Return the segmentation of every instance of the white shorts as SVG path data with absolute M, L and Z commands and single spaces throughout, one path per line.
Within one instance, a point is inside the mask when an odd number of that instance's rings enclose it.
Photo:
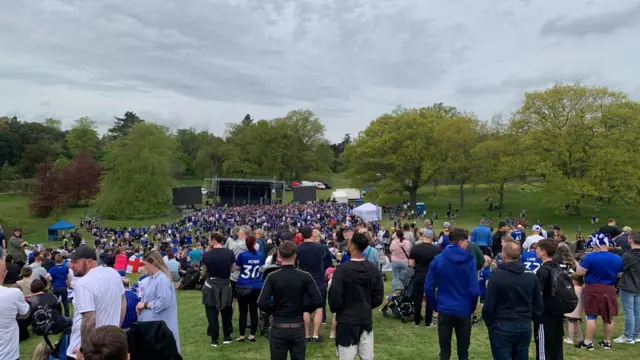
M 338 346 L 337 352 L 340 360 L 354 360 L 357 354 L 361 360 L 373 360 L 374 356 L 374 338 L 373 331 L 369 332 L 363 332 L 359 339 L 359 343 L 351 346 L 346 347 L 342 346 Z

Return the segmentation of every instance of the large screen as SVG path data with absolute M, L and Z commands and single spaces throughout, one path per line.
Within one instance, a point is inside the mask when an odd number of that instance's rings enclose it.
M 298 186 L 296 187 L 292 187 L 293 195 L 293 201 L 302 203 L 307 202 L 316 202 L 316 188 L 313 186 Z
M 173 197 L 173 206 L 182 206 L 186 205 L 189 206 L 198 204 L 202 204 L 202 198 L 201 187 L 197 186 L 192 186 L 188 187 L 177 187 L 172 189 Z

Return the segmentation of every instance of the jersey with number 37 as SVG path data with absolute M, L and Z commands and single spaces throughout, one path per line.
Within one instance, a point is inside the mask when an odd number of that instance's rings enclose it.
M 536 253 L 535 251 L 529 251 L 524 253 L 521 257 L 521 261 L 526 268 L 534 273 L 536 273 L 541 266 L 541 261 L 537 258 Z
M 240 273 L 237 285 L 240 286 L 249 286 L 255 290 L 260 290 L 262 287 L 262 273 L 261 268 L 264 266 L 265 262 L 262 252 L 257 252 L 255 255 L 248 251 L 246 251 L 239 254 L 236 261 L 237 268 Z

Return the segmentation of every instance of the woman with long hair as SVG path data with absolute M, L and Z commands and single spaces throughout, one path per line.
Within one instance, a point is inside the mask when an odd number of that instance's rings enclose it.
M 256 244 L 256 238 L 250 235 L 245 238 L 245 243 L 247 250 L 239 254 L 236 261 L 236 266 L 240 274 L 238 278 L 237 290 L 239 310 L 239 337 L 237 341 L 245 341 L 245 334 L 247 322 L 247 315 L 249 312 L 250 318 L 250 334 L 248 340 L 254 342 L 258 324 L 257 300 L 262 288 L 262 273 L 265 262 L 263 253 L 258 250 Z
M 408 271 L 409 254 L 411 246 L 411 242 L 404 237 L 405 233 L 403 230 L 397 230 L 395 234 L 396 235 L 390 246 L 392 271 L 393 275 L 392 284 L 392 290 L 398 290 L 398 284 L 399 282 L 404 289 L 404 280 Z
M 173 334 L 176 344 L 178 352 L 180 352 L 180 347 L 178 321 L 177 301 L 174 287 L 169 270 L 160 253 L 156 249 L 146 253 L 143 257 L 144 267 L 149 276 L 145 286 L 141 301 L 137 305 L 136 310 L 139 315 L 139 321 L 164 321 Z

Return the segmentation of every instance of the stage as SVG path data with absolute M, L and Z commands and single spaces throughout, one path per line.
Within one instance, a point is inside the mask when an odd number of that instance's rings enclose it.
M 205 180 L 204 188 L 207 189 L 207 198 L 220 205 L 227 205 L 231 206 L 248 205 L 274 204 L 282 202 L 284 192 L 285 182 L 282 181 L 259 179 L 221 178 L 211 178 Z

